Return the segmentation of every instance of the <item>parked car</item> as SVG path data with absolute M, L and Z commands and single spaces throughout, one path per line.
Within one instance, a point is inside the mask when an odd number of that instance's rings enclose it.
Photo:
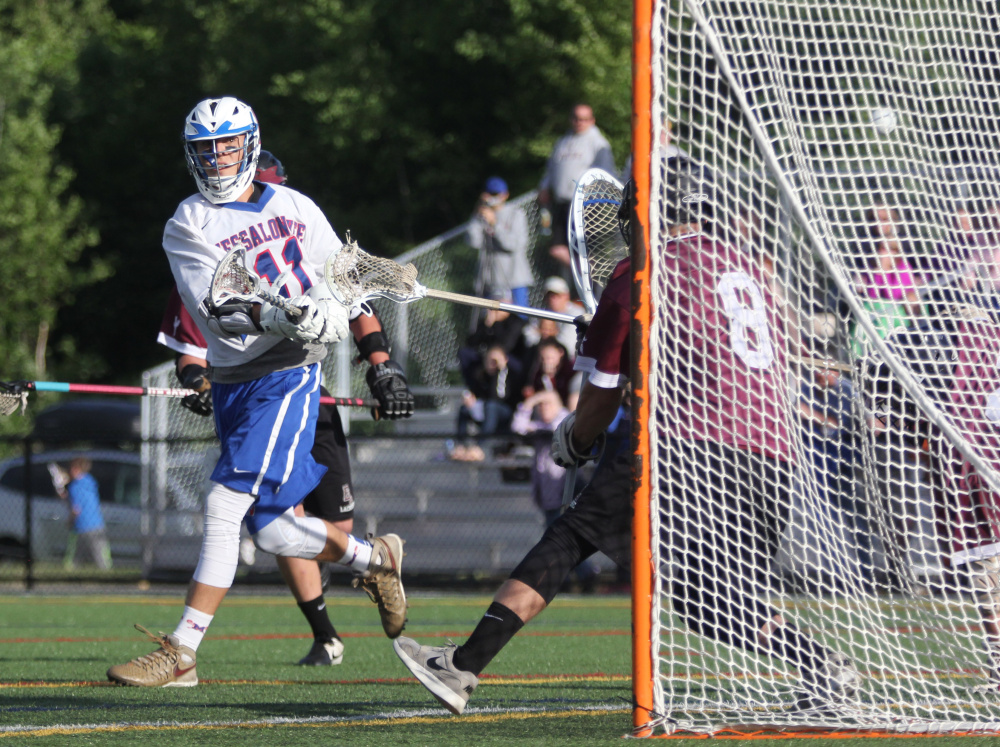
M 92 462 L 91 472 L 98 484 L 102 510 L 113 559 L 117 564 L 138 565 L 155 544 L 163 542 L 175 545 L 194 537 L 194 559 L 178 559 L 178 564 L 194 567 L 201 533 L 201 498 L 177 475 L 179 464 L 167 470 L 164 506 L 160 507 L 144 497 L 142 459 L 139 453 L 111 450 L 65 450 L 44 452 L 31 455 L 31 517 L 32 557 L 36 560 L 58 559 L 64 557 L 70 532 L 68 504 L 59 495 L 51 477 L 49 464 L 58 465 L 65 470 L 72 459 L 83 456 Z M 28 485 L 24 456 L 0 462 L 0 556 L 24 557 L 27 543 L 25 502 Z

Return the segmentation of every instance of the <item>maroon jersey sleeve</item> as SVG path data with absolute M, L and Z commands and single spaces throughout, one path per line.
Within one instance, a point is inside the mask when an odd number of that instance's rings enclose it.
M 175 286 L 170 294 L 157 338 L 158 342 L 180 354 L 191 355 L 203 359 L 207 359 L 207 345 L 205 339 L 184 305 Z
M 1000 470 L 1000 335 L 1000 329 L 986 318 L 960 321 L 956 330 L 957 360 L 946 410 L 956 428 L 994 470 Z M 931 437 L 931 452 L 934 459 L 934 486 L 938 494 L 938 509 L 943 536 L 951 537 L 952 563 L 959 564 L 978 557 L 987 557 L 1000 554 L 1000 497 L 971 463 L 944 437 L 936 433 Z
M 619 263 L 613 272 L 603 292 L 593 319 L 582 342 L 574 366 L 575 370 L 587 372 L 591 383 L 601 388 L 611 389 L 623 386 L 628 381 L 630 362 L 631 282 L 630 271 L 630 261 L 626 259 Z

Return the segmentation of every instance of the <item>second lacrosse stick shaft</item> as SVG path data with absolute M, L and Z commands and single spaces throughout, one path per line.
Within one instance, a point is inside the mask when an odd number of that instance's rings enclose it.
M 499 310 L 521 315 L 545 319 L 570 324 L 574 322 L 574 316 L 553 311 L 520 306 L 513 304 L 461 294 L 432 289 L 426 289 L 426 297 L 493 310 Z

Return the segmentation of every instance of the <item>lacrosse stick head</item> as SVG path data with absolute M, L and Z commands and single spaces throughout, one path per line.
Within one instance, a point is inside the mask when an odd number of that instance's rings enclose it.
M 578 296 L 589 313 L 594 313 L 601 293 L 612 272 L 619 262 L 628 256 L 629 248 L 619 227 L 619 212 L 623 199 L 623 186 L 614 176 L 600 169 L 589 169 L 579 180 L 571 203 L 568 224 L 568 235 L 573 276 Z
M 260 280 L 257 275 L 246 268 L 245 263 L 246 254 L 244 248 L 237 248 L 229 251 L 219 264 L 214 274 L 210 291 L 210 297 L 213 304 L 218 305 L 229 299 L 251 301 L 257 298 L 260 288 Z
M 0 382 L 0 416 L 10 415 L 20 408 L 23 415 L 26 407 L 29 388 L 26 382 Z
M 324 276 L 331 291 L 341 303 L 350 307 L 377 297 L 383 297 L 401 304 L 426 296 L 426 289 L 416 281 L 417 269 L 412 263 L 401 265 L 391 259 L 373 256 L 361 249 L 348 233 L 341 249 L 329 256 L 326 262 Z

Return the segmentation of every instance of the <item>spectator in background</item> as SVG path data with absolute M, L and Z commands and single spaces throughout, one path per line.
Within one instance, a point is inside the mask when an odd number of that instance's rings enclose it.
M 551 390 L 541 390 L 531 395 L 517 406 L 511 425 L 513 432 L 529 438 L 534 451 L 534 460 L 531 471 L 533 500 L 545 517 L 546 528 L 561 515 L 566 469 L 554 463 L 552 456 L 552 434 L 555 429 L 569 413 L 558 393 Z
M 864 480 L 858 471 L 863 467 L 863 457 L 858 436 L 862 431 L 856 419 L 862 411 L 851 380 L 838 371 L 836 363 L 832 362 L 830 366 L 817 365 L 811 369 L 813 381 L 803 380 L 799 403 L 799 413 L 804 425 L 804 440 L 813 461 L 817 486 L 826 504 L 838 508 L 844 526 L 848 530 L 846 540 L 856 555 L 864 582 L 871 584 L 874 572 L 871 550 L 871 534 L 866 517 L 866 494 Z
M 875 248 L 876 255 L 867 279 L 867 294 L 869 298 L 888 300 L 901 304 L 906 313 L 912 318 L 923 315 L 915 278 L 906 259 L 895 250 L 891 242 L 880 241 Z
M 69 504 L 71 529 L 75 534 L 76 551 L 72 562 L 79 562 L 85 552 L 100 570 L 108 570 L 112 568 L 111 554 L 100 504 L 98 485 L 95 479 L 90 473 L 91 460 L 78 456 L 70 462 L 68 473 L 69 480 L 61 495 Z
M 944 232 L 945 238 L 935 248 L 933 254 L 921 258 L 919 269 L 924 281 L 942 287 L 960 287 L 965 284 L 965 278 L 970 262 L 980 249 L 985 249 L 988 245 L 988 234 L 977 231 L 976 221 L 964 205 L 958 205 L 951 215 L 950 224 Z
M 538 392 L 553 391 L 557 393 L 563 403 L 569 403 L 571 396 L 579 394 L 579 386 L 574 386 L 574 380 L 579 378 L 573 367 L 573 359 L 556 337 L 544 337 L 536 347 L 535 360 L 528 372 L 527 382 L 522 393 L 525 398 L 529 398 Z
M 543 308 L 555 312 L 575 317 L 585 314 L 585 310 L 581 304 L 571 300 L 569 284 L 562 278 L 555 275 L 546 279 L 543 287 L 544 293 Z M 530 344 L 535 344 L 549 334 L 542 334 L 543 329 L 551 329 L 551 325 L 556 325 L 556 337 L 569 354 L 571 359 L 575 357 L 577 334 L 576 326 L 571 323 L 552 322 L 551 320 L 538 320 L 536 324 L 531 325 L 526 332 Z
M 539 186 L 538 200 L 541 207 L 550 209 L 552 217 L 552 241 L 549 254 L 568 270 L 570 263 L 567 230 L 569 207 L 579 178 L 590 168 L 600 168 L 612 174 L 616 173 L 614 158 L 610 145 L 596 125 L 593 109 L 587 104 L 579 103 L 573 107 L 570 122 L 570 131 L 557 141 L 548 160 L 545 172 Z
M 481 461 L 486 457 L 483 447 L 493 436 L 511 434 L 510 426 L 515 407 L 520 401 L 524 380 L 522 363 L 516 358 L 510 357 L 501 345 L 494 345 L 488 349 L 482 360 L 471 369 L 466 380 L 468 386 L 459 409 L 457 425 L 456 442 L 449 455 L 451 459 L 462 461 Z M 472 423 L 478 424 L 477 445 L 468 445 Z
M 527 322 L 526 318 L 500 310 L 488 310 L 479 320 L 475 329 L 458 352 L 460 370 L 467 387 L 471 388 L 470 379 L 473 369 L 481 363 L 487 351 L 492 347 L 500 346 L 508 356 L 516 359 L 523 370 L 531 364 L 531 351 L 525 333 Z M 510 302 L 510 298 L 501 296 L 497 300 Z
M 529 288 L 535 283 L 527 255 L 529 240 L 527 217 L 520 207 L 508 204 L 509 192 L 506 182 L 502 178 L 493 176 L 487 180 L 467 230 L 467 242 L 470 247 L 479 251 L 479 261 L 475 292 L 481 297 L 509 296 L 516 305 L 529 306 Z
M 917 277 L 904 255 L 901 229 L 897 211 L 883 204 L 875 204 L 866 213 L 869 237 L 876 256 L 869 266 L 866 291 L 869 298 L 889 300 L 899 303 L 912 319 L 923 315 L 919 297 Z
M 881 260 L 872 241 L 862 240 L 859 245 L 857 260 L 860 266 L 854 276 L 858 293 L 864 308 L 871 318 L 880 337 L 884 338 L 895 328 L 908 326 L 909 320 L 904 305 L 894 300 L 891 296 L 884 298 L 878 288 L 873 296 L 870 292 L 872 275 L 880 271 Z M 852 324 L 850 335 L 850 342 L 853 354 L 858 359 L 864 358 L 868 353 L 870 345 L 865 332 L 855 320 Z

